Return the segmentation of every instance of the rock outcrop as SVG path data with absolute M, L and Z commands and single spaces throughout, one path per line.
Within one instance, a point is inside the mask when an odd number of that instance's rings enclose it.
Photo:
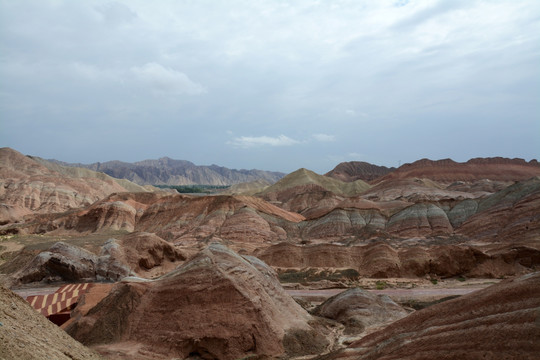
M 395 168 L 391 168 L 376 165 L 365 162 L 355 161 L 348 162 L 344 162 L 337 165 L 334 169 L 324 175 L 345 182 L 352 182 L 358 180 L 369 182 L 385 175 L 395 170 Z
M 389 179 L 418 178 L 427 178 L 438 182 L 450 184 L 459 181 L 472 181 L 488 179 L 494 181 L 522 181 L 540 175 L 540 164 L 537 160 L 532 160 L 528 162 L 522 159 L 511 159 L 499 157 L 492 158 L 476 158 L 463 163 L 456 162 L 450 159 L 439 160 L 435 161 L 427 159 L 423 159 L 409 164 L 404 164 L 396 170 L 378 179 L 377 182 Z
M 181 264 L 187 259 L 187 255 L 176 248 L 170 243 L 151 233 L 140 232 L 136 232 L 124 237 L 120 240 L 111 239 L 104 245 L 104 249 L 102 253 L 107 254 L 111 259 L 109 263 L 114 261 L 123 264 L 129 268 L 132 273 L 144 278 L 149 278 L 168 273 Z
M 129 267 L 122 263 L 113 259 L 105 252 L 102 256 L 98 256 L 90 252 L 79 247 L 61 242 L 57 242 L 46 251 L 40 253 L 21 269 L 11 276 L 11 281 L 12 285 L 17 285 L 36 282 L 87 282 L 109 280 L 107 281 L 116 280 L 131 274 Z
M 430 276 L 446 278 L 457 276 L 496 278 L 503 276 L 513 276 L 537 270 L 540 265 L 540 249 L 523 246 L 519 247 L 502 245 L 485 251 L 477 247 L 462 245 L 402 246 L 398 245 L 394 247 L 384 243 L 376 243 L 360 246 L 348 246 L 325 244 L 320 244 L 304 246 L 285 243 L 281 243 L 256 252 L 257 256 L 270 265 L 284 269 L 331 268 L 356 270 L 361 277 L 374 278 L 407 277 L 421 277 Z
M 401 359 L 405 360 L 426 359 L 519 359 L 530 360 L 537 359 L 540 352 L 540 330 L 539 321 L 540 295 L 540 273 L 533 273 L 522 277 L 500 283 L 453 300 L 434 305 L 414 313 L 392 324 L 353 343 L 346 349 L 319 359 L 343 359 L 380 360 Z
M 325 334 L 325 330 L 286 293 L 280 285 L 273 270 L 258 259 L 251 257 L 242 257 L 222 245 L 212 244 L 178 269 L 156 280 L 148 282 L 123 282 L 116 285 L 110 294 L 84 316 L 67 327 L 66 331 L 75 338 L 102 351 L 122 348 L 122 344 L 129 343 L 138 345 L 131 346 L 128 354 L 133 360 L 153 356 L 181 357 L 196 356 L 204 358 L 234 359 L 249 356 L 286 356 L 324 353 L 333 343 Z
M 370 185 L 363 181 L 359 180 L 352 182 L 345 182 L 335 179 L 317 174 L 309 170 L 302 168 L 288 175 L 273 185 L 267 188 L 257 195 L 268 201 L 278 204 L 284 209 L 302 214 L 302 212 L 323 201 L 331 201 L 335 196 L 348 197 L 357 195 L 368 189 Z
M 0 224 L 4 224 L 21 221 L 25 215 L 33 213 L 57 213 L 86 206 L 115 192 L 126 192 L 128 187 L 132 192 L 136 186 L 138 191 L 149 191 L 134 184 L 124 183 L 125 187 L 111 177 L 105 176 L 94 176 L 80 177 L 75 174 L 68 175 L 48 168 L 30 157 L 25 156 L 16 151 L 9 148 L 0 148 L 0 203 L 4 209 L 0 212 Z
M 153 234 L 136 232 L 118 239 L 112 238 L 106 241 L 98 256 L 80 247 L 62 242 L 57 242 L 46 251 L 41 252 L 23 267 L 10 276 L 10 284 L 17 285 L 38 282 L 48 283 L 57 282 L 82 282 L 105 281 L 117 281 L 124 277 L 132 275 L 144 278 L 151 278 L 169 272 L 186 260 L 187 255 L 177 249 L 170 243 Z
M 23 359 L 30 360 L 47 359 L 70 360 L 98 360 L 103 358 L 98 354 L 82 345 L 36 311 L 21 297 L 0 285 L 0 359 Z
M 385 295 L 376 295 L 359 288 L 349 289 L 329 298 L 315 309 L 312 313 L 316 315 L 328 318 L 339 322 L 345 325 L 345 334 L 354 334 L 361 333 L 372 328 L 379 327 L 400 319 L 404 317 L 408 314 L 401 306 L 397 304 Z

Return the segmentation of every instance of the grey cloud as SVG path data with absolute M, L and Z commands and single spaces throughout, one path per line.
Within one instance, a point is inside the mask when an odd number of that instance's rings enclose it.
M 540 46 L 540 4 L 536 1 L 394 1 L 348 0 L 337 2 L 303 0 L 286 2 L 234 0 L 225 2 L 120 0 L 110 3 L 96 0 L 80 1 L 26 1 L 0 1 L 0 143 L 26 153 L 82 162 L 81 156 L 94 157 L 88 161 L 104 161 L 119 157 L 119 139 L 107 134 L 122 131 L 130 123 L 130 139 L 148 144 L 136 151 L 121 153 L 135 161 L 157 155 L 239 167 L 290 170 L 305 166 L 323 172 L 333 167 L 329 154 L 362 154 L 362 160 L 395 166 L 397 151 L 404 162 L 423 157 L 464 157 L 488 154 L 525 158 L 538 156 L 539 133 L 528 130 L 537 124 L 537 100 L 540 96 Z M 28 129 L 55 139 L 55 146 L 38 136 L 28 137 Z M 451 138 L 468 134 L 463 146 L 456 147 Z M 507 133 L 520 140 L 501 146 Z M 98 139 L 99 149 L 88 151 Z M 481 137 L 498 141 L 474 141 Z
M 101 4 L 94 7 L 96 11 L 100 13 L 103 17 L 104 22 L 111 25 L 120 25 L 124 23 L 128 23 L 132 22 L 136 17 L 137 19 L 137 14 L 127 6 L 121 3 L 115 2 L 109 2 L 111 3 Z
M 132 67 L 130 70 L 133 75 L 140 80 L 150 86 L 155 90 L 162 93 L 198 95 L 205 93 L 206 89 L 200 84 L 193 81 L 184 73 L 168 68 L 156 63 L 148 63 L 139 67 Z

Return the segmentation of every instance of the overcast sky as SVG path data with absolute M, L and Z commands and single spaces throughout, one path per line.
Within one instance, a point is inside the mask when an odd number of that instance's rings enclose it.
M 465 161 L 474 157 L 500 156 L 540 159 L 540 1 L 411 0 L 273 1 L 246 0 L 146 1 L 0 0 L 0 146 L 8 146 L 25 154 L 83 163 L 113 160 L 134 161 L 162 157 L 189 160 L 197 164 L 291 172 L 302 166 L 323 174 L 342 161 L 366 161 L 380 165 L 395 166 L 423 158 Z

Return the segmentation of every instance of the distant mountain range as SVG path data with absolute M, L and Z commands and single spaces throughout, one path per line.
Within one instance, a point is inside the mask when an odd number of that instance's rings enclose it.
M 66 166 L 85 168 L 105 173 L 115 178 L 126 179 L 140 185 L 230 185 L 255 181 L 260 180 L 264 180 L 270 183 L 274 183 L 282 178 L 286 174 L 279 172 L 274 172 L 259 170 L 242 170 L 230 169 L 216 165 L 206 166 L 199 166 L 185 160 L 176 160 L 166 157 L 155 160 L 146 160 L 132 163 L 117 161 L 100 162 L 89 164 L 71 163 L 67 163 L 56 160 L 48 160 Z

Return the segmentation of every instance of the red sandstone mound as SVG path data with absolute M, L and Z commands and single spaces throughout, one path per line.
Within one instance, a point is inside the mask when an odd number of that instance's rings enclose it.
M 354 161 L 349 162 L 344 162 L 337 165 L 334 169 L 324 175 L 326 176 L 337 179 L 344 182 L 350 182 L 358 180 L 363 180 L 369 182 L 385 175 L 395 170 L 395 168 L 388 168 L 384 166 L 378 166 L 366 162 Z
M 111 238 L 104 244 L 99 255 L 94 254 L 82 248 L 62 242 L 57 242 L 46 251 L 40 253 L 24 266 L 10 276 L 10 285 L 17 285 L 38 282 L 50 283 L 55 282 L 82 282 L 105 281 L 117 281 L 126 276 L 133 275 L 145 278 L 149 278 L 169 272 L 186 260 L 187 256 L 171 244 L 153 234 L 136 232 L 128 235 L 119 240 Z M 9 267 L 9 263 L 5 266 Z
M 492 242 L 497 241 L 509 242 L 518 240 L 521 241 L 530 241 L 537 242 L 540 237 L 540 176 L 523 182 L 517 183 L 485 199 L 478 203 L 478 209 L 475 214 L 465 219 L 461 225 L 457 230 L 459 233 L 475 239 Z
M 540 175 L 540 163 L 534 159 L 528 162 L 522 159 L 512 159 L 497 157 L 492 158 L 478 158 L 472 159 L 464 163 L 459 163 L 449 159 L 434 161 L 427 159 L 422 159 L 410 164 L 404 164 L 396 170 L 376 180 L 378 182 L 390 179 L 402 178 L 427 178 L 436 181 L 446 183 L 452 183 L 458 181 L 472 181 L 484 179 L 499 181 L 519 181 L 526 180 L 532 177 Z
M 376 295 L 359 288 L 354 288 L 342 292 L 328 299 L 314 310 L 313 314 L 335 320 L 345 325 L 345 334 L 361 333 L 372 328 L 387 324 L 405 317 L 407 313 L 404 309 L 393 301 L 387 295 Z
M 317 354 L 324 352 L 332 343 L 324 334 L 325 330 L 286 293 L 280 285 L 273 270 L 256 258 L 239 256 L 222 245 L 212 244 L 178 269 L 157 280 L 146 282 L 125 282 L 117 284 L 109 295 L 85 316 L 69 325 L 65 330 L 75 338 L 104 352 L 120 352 L 132 359 L 143 359 L 197 356 L 205 358 L 234 359 L 253 355 L 266 356 Z
M 122 263 L 107 255 L 98 256 L 86 250 L 79 247 L 61 242 L 57 242 L 46 251 L 41 252 L 22 268 L 11 275 L 11 284 L 16 285 L 37 282 L 42 282 L 46 283 L 66 281 L 73 282 L 86 282 L 100 280 L 118 280 L 123 277 L 130 275 L 131 271 L 127 265 Z
M 0 359 L 21 359 L 30 360 L 53 359 L 64 360 L 103 359 L 97 354 L 76 341 L 42 315 L 36 311 L 23 299 L 4 287 L 0 285 Z
M 148 278 L 164 274 L 169 272 L 186 260 L 187 256 L 170 243 L 151 233 L 135 232 L 119 240 L 111 239 L 104 246 L 107 250 L 103 252 L 109 254 L 111 259 L 128 267 L 132 273 L 144 278 Z
M 341 198 L 354 196 L 359 194 L 371 187 L 366 182 L 359 180 L 352 182 L 346 182 L 320 175 L 306 169 L 299 169 L 280 180 L 257 195 L 268 201 L 275 203 L 284 209 L 302 214 L 302 212 L 313 207 L 322 201 L 333 201 L 336 196 Z
M 88 174 L 84 177 L 79 177 L 74 173 L 70 175 L 50 169 L 35 160 L 9 148 L 0 148 L 0 202 L 3 208 L 0 212 L 0 224 L 4 224 L 19 221 L 25 216 L 34 212 L 45 213 L 62 212 L 71 209 L 87 206 L 100 199 L 114 192 L 120 192 L 127 191 L 126 187 L 132 190 L 149 191 L 141 187 L 124 181 L 124 187 L 116 180 L 107 176 L 100 176 Z
M 22 234 L 31 233 L 89 233 L 118 230 L 151 232 L 168 241 L 187 246 L 197 245 L 212 238 L 217 238 L 230 242 L 235 248 L 250 251 L 262 244 L 285 240 L 288 234 L 285 228 L 293 227 L 305 217 L 286 211 L 259 198 L 248 196 L 190 196 L 159 193 L 123 193 L 110 195 L 86 208 L 59 215 L 40 215 L 25 223 L 13 225 L 8 231 Z
M 286 269 L 324 268 L 355 269 L 361 277 L 374 278 L 405 277 L 420 277 L 431 276 L 447 278 L 457 276 L 497 278 L 503 276 L 512 276 L 537 270 L 540 266 L 540 249 L 523 246 L 512 246 L 502 245 L 487 251 L 471 246 L 445 245 L 423 246 L 405 246 L 400 248 L 381 243 L 374 243 L 362 246 L 348 246 L 324 244 L 305 246 L 282 243 L 257 251 L 256 255 L 271 266 Z
M 346 349 L 320 359 L 342 359 L 381 360 L 400 359 L 404 360 L 425 359 L 517 359 L 530 360 L 537 359 L 540 352 L 540 328 L 539 323 L 540 293 L 540 273 L 533 273 L 513 280 L 502 282 L 485 289 L 445 302 L 428 307 L 390 325 L 378 332 L 371 334 L 352 344 Z
M 388 179 L 379 183 L 363 193 L 361 197 L 374 201 L 392 201 L 396 200 L 407 201 L 411 203 L 415 203 L 429 201 L 454 200 L 459 200 L 475 198 L 490 195 L 490 193 L 482 192 L 471 193 L 466 191 L 461 191 L 449 190 L 444 186 L 426 178 L 422 179 L 414 178 L 405 178 L 403 179 L 398 178 L 394 179 Z

